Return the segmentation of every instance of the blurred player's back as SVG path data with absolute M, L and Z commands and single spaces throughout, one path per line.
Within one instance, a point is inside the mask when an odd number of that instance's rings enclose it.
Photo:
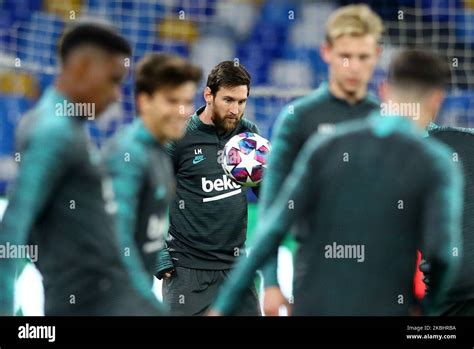
M 23 153 L 30 138 L 49 138 L 48 146 L 62 148 L 61 153 L 56 153 L 60 158 L 52 161 L 57 161 L 56 173 L 49 173 L 54 184 L 48 183 L 37 184 L 47 186 L 54 185 L 55 189 L 53 196 L 48 198 L 47 207 L 39 216 L 30 236 L 30 243 L 38 245 L 40 256 L 36 265 L 42 274 L 45 287 L 45 314 L 62 314 L 71 312 L 71 308 L 80 309 L 85 306 L 99 308 L 100 304 L 93 303 L 118 287 L 122 287 L 127 281 L 122 268 L 111 217 L 106 211 L 102 194 L 102 179 L 93 152 L 89 151 L 90 146 L 81 120 L 73 117 L 56 117 L 54 107 L 58 103 L 62 103 L 64 97 L 51 88 L 43 98 L 42 103 L 23 119 L 18 130 L 18 153 Z M 48 149 L 34 147 L 29 155 L 39 161 L 43 154 L 49 154 Z M 37 173 L 33 171 L 24 174 L 32 181 L 36 180 Z M 19 186 L 17 195 L 27 195 Z
M 416 250 L 422 242 L 423 230 L 436 221 L 421 221 L 419 217 L 428 218 L 443 210 L 444 202 L 428 199 L 433 174 L 440 173 L 432 164 L 438 164 L 449 174 L 449 168 L 443 165 L 449 155 L 445 147 L 433 141 L 425 143 L 420 134 L 408 120 L 394 117 L 381 119 L 372 118 L 368 121 L 346 123 L 335 136 L 320 144 L 314 156 L 317 172 L 313 174 L 314 192 L 306 192 L 313 200 L 307 211 L 299 216 L 307 220 L 296 223 L 295 233 L 300 245 L 296 263 L 295 305 L 294 312 L 299 315 L 407 315 L 409 306 L 414 304 L 412 280 L 415 268 Z M 431 239 L 437 239 L 434 232 Z
M 260 225 L 251 255 L 238 266 L 216 301 L 214 309 L 223 314 L 231 314 L 243 289 L 252 279 L 254 272 L 272 253 L 291 225 L 299 243 L 294 282 L 294 315 L 350 316 L 409 315 L 416 302 L 413 295 L 413 277 L 416 267 L 416 250 L 421 249 L 431 264 L 432 291 L 427 301 L 427 311 L 434 311 L 454 275 L 457 258 L 452 252 L 454 248 L 459 249 L 462 177 L 459 170 L 449 157 L 451 153 L 446 146 L 432 139 L 424 139 L 420 130 L 406 117 L 385 117 L 375 114 L 367 119 L 343 123 L 329 134 L 315 134 L 306 144 L 295 163 L 292 173 L 285 182 L 278 197 L 268 213 L 266 223 Z
M 463 169 L 465 185 L 464 190 L 464 205 L 462 226 L 463 254 L 460 271 L 455 283 L 450 289 L 446 302 L 446 312 L 450 312 L 453 315 L 474 315 L 474 278 L 471 276 L 474 275 L 474 180 L 474 130 L 470 129 L 449 127 L 440 127 L 438 126 L 430 129 L 429 133 L 431 137 L 435 138 L 451 147 L 453 151 L 452 155 L 453 161 L 460 162 Z
M 97 152 L 90 146 L 84 125 L 85 120 L 100 114 L 117 98 L 121 81 L 126 72 L 124 61 L 130 54 L 130 45 L 108 25 L 83 22 L 70 27 L 63 36 L 58 49 L 62 60 L 62 67 L 54 85 L 48 88 L 37 105 L 22 122 L 17 137 L 20 158 L 18 175 L 0 229 L 0 241 L 20 245 L 30 241 L 38 246 L 38 267 L 43 276 L 45 295 L 45 315 L 158 315 L 158 302 L 143 290 L 140 294 L 131 282 L 119 251 L 112 215 L 116 210 L 111 183 L 104 181 Z M 14 258 L 0 264 L 0 313 L 11 314 L 13 310 L 13 293 L 17 263 Z

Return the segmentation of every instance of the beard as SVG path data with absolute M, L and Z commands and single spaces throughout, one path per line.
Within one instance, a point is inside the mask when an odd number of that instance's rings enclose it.
M 232 117 L 228 115 L 222 115 L 218 113 L 216 109 L 215 108 L 212 116 L 211 119 L 219 132 L 226 132 L 234 130 L 237 126 L 241 119 L 243 115 Z

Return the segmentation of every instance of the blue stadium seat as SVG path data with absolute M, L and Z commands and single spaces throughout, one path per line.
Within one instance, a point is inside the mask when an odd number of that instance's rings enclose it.
M 430 22 L 432 21 L 437 22 L 444 22 L 451 21 L 455 20 L 454 13 L 459 12 L 463 9 L 463 0 L 421 0 L 421 10 L 423 14 L 423 20 Z
M 253 42 L 264 48 L 267 54 L 271 57 L 279 57 L 282 51 L 286 44 L 287 35 L 288 29 L 288 24 L 270 24 L 260 20 L 254 27 L 250 36 L 249 41 Z
M 314 74 L 318 83 L 326 79 L 328 72 L 328 68 L 326 63 L 322 59 L 320 55 L 319 50 L 315 49 L 303 48 L 298 48 L 290 46 L 286 46 L 283 51 L 282 56 L 283 59 L 292 60 L 297 60 L 301 62 L 305 62 L 311 64 Z
M 243 64 L 252 76 L 252 85 L 264 84 L 268 82 L 268 69 L 271 59 L 265 52 L 264 48 L 256 42 L 249 42 L 238 45 L 237 50 L 237 56 L 241 64 Z
M 42 1 L 38 0 L 5 0 L 0 3 L 5 10 L 9 11 L 12 15 L 13 21 L 25 21 L 29 19 L 31 14 L 35 11 L 41 10 Z
M 87 11 L 93 14 L 94 13 L 99 13 L 103 14 L 104 13 L 109 14 L 116 13 L 120 12 L 121 6 L 120 7 L 120 2 L 116 1 L 91 0 L 88 0 L 84 2 L 84 7 L 90 11 Z
M 0 41 L 1 41 L 0 45 L 2 45 L 2 43 L 8 44 L 10 39 L 9 35 L 10 35 L 9 31 L 13 22 L 13 18 L 11 14 L 11 12 L 4 10 L 0 10 Z
M 37 11 L 31 15 L 31 19 L 26 26 L 21 27 L 18 34 L 17 51 L 18 57 L 27 61 L 42 65 L 53 66 L 57 64 L 56 49 L 56 45 L 64 25 L 61 19 L 57 16 L 48 13 Z
M 146 53 L 155 52 L 159 53 L 163 52 L 180 55 L 180 56 L 187 57 L 189 56 L 189 50 L 188 46 L 184 43 L 178 42 L 148 42 L 140 41 L 138 42 L 134 42 L 133 49 L 133 53 L 134 61 L 136 62 L 142 58 Z
M 149 17 L 153 18 L 157 20 L 161 19 L 165 16 L 166 12 L 166 7 L 162 4 L 156 2 L 148 1 L 138 1 L 134 4 L 138 15 L 141 17 Z
M 12 154 L 14 149 L 14 136 L 15 128 L 22 114 L 26 112 L 32 105 L 32 101 L 22 96 L 0 95 L 0 154 Z
M 268 25 L 275 24 L 279 24 L 285 26 L 289 25 L 289 11 L 294 11 L 295 18 L 297 17 L 297 13 L 299 8 L 299 2 L 290 0 L 267 0 L 262 7 L 261 12 L 261 21 Z
M 275 97 L 252 97 L 250 100 L 250 109 L 253 110 L 255 120 L 259 127 L 262 136 L 268 139 L 271 139 L 274 123 L 276 119 L 287 102 L 286 100 L 281 98 Z
M 179 14 L 180 11 L 184 11 L 187 19 L 201 20 L 205 17 L 208 17 L 214 15 L 216 4 L 217 6 L 217 0 L 176 0 L 174 6 L 173 13 Z
M 316 85 L 316 81 L 310 62 L 305 62 L 293 59 L 292 60 L 284 59 L 277 59 L 272 62 L 270 69 L 270 85 L 286 89 L 301 88 L 312 88 Z
M 474 10 L 466 10 L 462 13 L 458 13 L 456 17 L 456 34 L 460 41 L 464 41 L 474 43 Z
M 187 44 L 182 42 L 158 42 L 153 45 L 153 51 L 156 52 L 165 52 L 180 55 L 184 57 L 188 57 L 189 55 L 189 48 Z
M 474 119 L 473 115 L 470 115 L 474 107 L 474 92 L 470 91 L 459 93 L 448 95 L 444 102 L 438 119 L 440 124 L 455 125 L 466 127 L 474 127 Z

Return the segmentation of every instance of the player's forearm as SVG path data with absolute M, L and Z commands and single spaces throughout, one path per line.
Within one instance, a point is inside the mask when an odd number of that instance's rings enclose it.
M 281 186 L 284 179 L 284 175 L 282 174 L 280 169 L 270 167 L 266 172 L 261 186 L 259 200 L 259 216 L 262 217 L 271 205 Z
M 432 313 L 436 312 L 436 308 L 443 302 L 449 290 L 456 278 L 462 258 L 462 244 L 460 232 L 461 230 L 460 221 L 461 217 L 454 214 L 450 220 L 448 217 L 444 224 L 440 222 L 440 230 L 433 229 L 431 232 L 433 240 L 438 242 L 438 247 L 431 250 L 425 257 L 429 265 L 430 271 L 427 276 L 429 280 L 430 291 L 429 291 L 426 299 L 428 312 Z
M 166 243 L 165 243 L 163 247 L 163 248 L 158 251 L 157 256 L 155 271 L 155 275 L 158 279 L 162 279 L 165 273 L 172 271 L 174 268 L 174 264 L 173 262 Z
M 261 187 L 259 201 L 259 208 L 262 215 L 272 204 L 280 190 L 281 186 L 292 169 L 293 163 L 297 157 L 299 149 L 297 145 L 299 136 L 297 127 L 301 125 L 294 125 L 293 120 L 297 117 L 287 113 L 288 108 L 284 107 L 276 122 L 275 129 L 271 144 L 271 151 L 268 158 L 268 166 Z
M 428 311 L 434 312 L 436 308 L 444 299 L 449 289 L 456 278 L 462 256 L 462 226 L 461 226 L 463 207 L 463 179 L 459 168 L 450 162 L 450 158 L 446 158 L 446 167 L 440 167 L 439 176 L 441 179 L 438 186 L 434 189 L 428 199 L 427 216 L 424 239 L 425 243 L 423 254 L 430 267 L 430 271 L 428 275 L 430 290 L 426 299 Z
M 279 190 L 283 181 L 283 177 L 279 169 L 275 168 L 267 172 L 264 181 L 266 181 L 262 184 L 261 195 L 259 198 L 259 221 L 267 221 L 266 216 L 270 207 L 270 206 Z M 279 286 L 277 277 L 278 261 L 278 247 L 274 254 L 269 259 L 267 263 L 262 267 L 262 271 L 265 287 Z
M 292 169 L 293 163 L 298 154 L 295 153 L 295 149 L 287 142 L 284 134 L 276 136 L 282 138 L 275 141 L 275 145 L 270 156 L 271 157 L 268 170 L 265 175 L 261 190 L 261 195 L 259 199 L 259 220 L 265 220 L 266 213 L 280 191 L 282 186 Z M 265 287 L 279 286 L 277 274 L 278 266 L 278 250 L 270 257 L 268 261 L 263 267 L 262 271 Z

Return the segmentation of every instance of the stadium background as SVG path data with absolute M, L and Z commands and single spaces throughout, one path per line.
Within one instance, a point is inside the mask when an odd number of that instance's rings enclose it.
M 250 97 L 245 115 L 259 125 L 263 136 L 271 139 L 273 124 L 281 108 L 293 99 L 306 94 L 327 78 L 327 68 L 319 55 L 318 48 L 324 38 L 324 24 L 332 11 L 342 5 L 361 2 L 369 5 L 382 17 L 386 31 L 382 41 L 383 53 L 370 86 L 371 91 L 376 93 L 378 85 L 385 75 L 388 63 L 397 49 L 409 47 L 423 48 L 436 51 L 450 63 L 453 75 L 448 97 L 438 120 L 440 124 L 474 127 L 474 0 L 382 0 L 378 1 L 228 0 L 0 0 L 0 217 L 6 202 L 3 198 L 15 176 L 16 164 L 14 160 L 14 130 L 22 114 L 33 105 L 57 72 L 56 43 L 65 23 L 84 17 L 103 18 L 113 22 L 132 44 L 134 52 L 130 66 L 132 71 L 137 60 L 149 51 L 163 51 L 181 54 L 203 67 L 206 77 L 213 65 L 223 60 L 235 60 L 247 67 L 253 80 Z M 111 107 L 96 124 L 87 125 L 92 138 L 98 146 L 135 117 L 131 72 L 124 85 L 122 101 Z M 19 281 L 19 299 L 26 314 L 37 314 L 38 306 L 38 276 L 29 265 Z M 286 248 L 280 253 L 286 267 L 278 272 L 284 280 L 286 294 L 291 294 L 291 255 Z M 252 197 L 249 209 L 249 238 L 256 224 L 256 205 Z M 204 102 L 200 91 L 196 100 L 196 107 Z M 290 250 L 294 249 L 294 243 L 290 240 L 285 244 Z

